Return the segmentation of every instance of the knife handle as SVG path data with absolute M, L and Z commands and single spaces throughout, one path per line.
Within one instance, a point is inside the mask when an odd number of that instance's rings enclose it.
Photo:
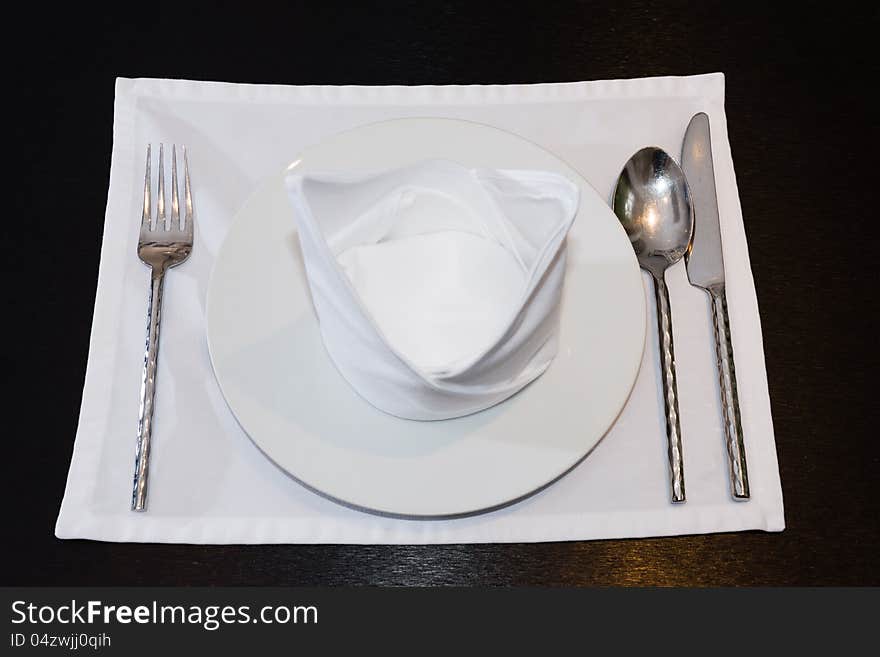
M 725 288 L 724 284 L 708 289 L 711 300 L 718 370 L 719 374 L 721 406 L 725 437 L 729 460 L 729 471 L 732 496 L 738 500 L 747 500 L 750 496 L 749 484 L 738 397 L 736 377 Z
M 670 473 L 671 499 L 673 503 L 685 502 L 684 474 L 680 422 L 675 367 L 672 321 L 668 290 L 662 273 L 654 276 L 654 285 L 657 311 L 659 350 L 664 399 Z

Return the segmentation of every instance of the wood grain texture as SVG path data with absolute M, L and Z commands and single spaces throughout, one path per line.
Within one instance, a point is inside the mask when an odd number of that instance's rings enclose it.
M 60 6 L 42 16 L 21 17 L 7 100 L 15 115 L 8 153 L 20 173 L 6 193 L 13 206 L 5 224 L 4 275 L 13 288 L 7 295 L 3 363 L 12 391 L 4 398 L 7 499 L 1 584 L 614 585 L 880 585 L 878 526 L 877 369 L 876 253 L 876 109 L 865 93 L 879 78 L 871 48 L 878 32 L 877 10 L 835 3 L 814 11 L 802 5 L 795 14 L 768 3 L 633 3 L 391 2 L 359 7 L 325 2 L 287 4 L 285 10 L 267 13 L 231 5 L 187 15 L 182 7 L 153 18 L 73 14 Z M 111 149 L 114 77 L 148 76 L 298 84 L 522 83 L 714 72 L 726 73 L 728 124 L 761 313 L 788 528 L 782 534 L 745 533 L 660 539 L 542 544 L 437 546 L 162 546 L 59 541 L 52 536 L 74 439 L 88 347 Z

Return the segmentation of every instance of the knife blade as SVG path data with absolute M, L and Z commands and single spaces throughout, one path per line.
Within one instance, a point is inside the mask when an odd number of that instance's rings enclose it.
M 686 176 L 695 213 L 695 226 L 692 244 L 686 260 L 687 275 L 692 285 L 708 289 L 715 286 L 724 284 L 725 278 L 720 227 L 711 144 L 709 117 L 704 113 L 698 113 L 692 119 L 685 134 L 681 156 L 682 168 Z
M 704 288 L 709 294 L 711 303 L 725 440 L 727 447 L 731 493 L 735 500 L 749 500 L 750 493 L 733 351 L 727 303 L 721 229 L 712 154 L 709 117 L 704 113 L 698 113 L 691 119 L 684 137 L 681 160 L 688 185 L 695 214 L 695 226 L 690 250 L 686 255 L 686 267 L 688 278 L 692 285 Z

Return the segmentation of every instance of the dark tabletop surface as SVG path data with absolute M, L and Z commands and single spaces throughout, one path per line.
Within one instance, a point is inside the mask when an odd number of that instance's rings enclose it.
M 128 17 L 61 8 L 7 22 L 7 105 L 16 116 L 7 126 L 5 159 L 17 170 L 5 193 L 3 273 L 6 285 L 3 328 L 5 509 L 1 584 L 232 584 L 735 585 L 878 584 L 878 471 L 877 390 L 868 378 L 877 370 L 876 328 L 877 184 L 877 106 L 870 98 L 879 78 L 873 51 L 878 32 L 877 10 L 830 3 L 785 10 L 774 3 L 650 2 L 476 2 L 338 3 L 288 3 L 284 11 L 241 4 L 195 11 L 152 5 L 148 12 Z M 53 533 L 73 443 L 85 370 L 108 180 L 115 76 L 144 76 L 293 84 L 525 83 L 716 72 L 726 73 L 728 124 L 761 314 L 770 392 L 786 510 L 787 530 L 673 538 L 537 544 L 420 546 L 177 546 L 58 541 Z

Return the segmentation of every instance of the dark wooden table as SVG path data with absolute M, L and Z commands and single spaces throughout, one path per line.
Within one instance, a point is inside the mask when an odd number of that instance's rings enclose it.
M 5 104 L 16 114 L 4 137 L 4 159 L 18 171 L 4 189 L 4 239 L 3 462 L 6 469 L 2 584 L 232 584 L 733 585 L 878 584 L 878 456 L 877 351 L 877 145 L 877 107 L 869 98 L 879 79 L 873 49 L 879 33 L 876 9 L 847 8 L 839 2 L 790 12 L 765 2 L 753 10 L 736 3 L 508 2 L 379 3 L 361 8 L 323 1 L 275 12 L 240 6 L 189 13 L 173 7 L 125 17 L 57 8 L 7 24 L 7 46 L 15 43 Z M 747 533 L 641 540 L 499 545 L 405 546 L 164 546 L 56 540 L 52 534 L 71 454 L 85 369 L 108 179 L 115 76 L 146 76 L 301 84 L 522 83 L 714 72 L 726 72 L 728 122 L 760 308 L 788 527 L 782 534 Z

